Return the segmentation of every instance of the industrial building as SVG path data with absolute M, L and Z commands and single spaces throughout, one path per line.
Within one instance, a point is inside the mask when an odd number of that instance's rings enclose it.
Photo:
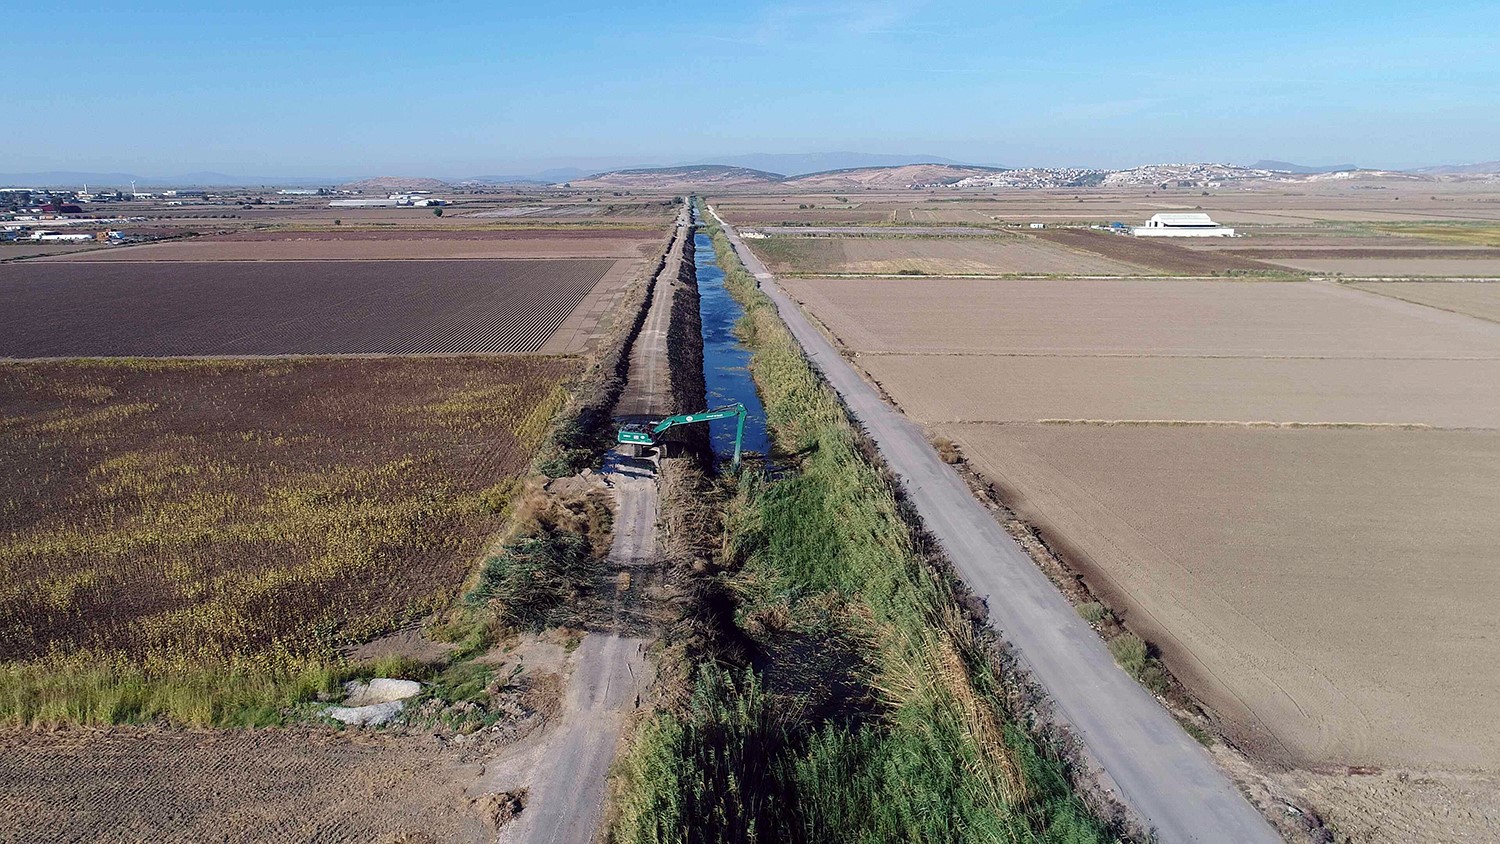
M 328 207 L 428 207 L 445 206 L 449 204 L 447 200 L 430 197 L 422 193 L 399 193 L 390 195 L 384 199 L 338 199 L 328 202 Z
M 1236 234 L 1234 228 L 1217 225 L 1206 213 L 1191 212 L 1189 213 L 1159 213 L 1152 216 L 1145 226 L 1136 226 L 1131 229 L 1132 234 L 1139 237 L 1232 237 Z

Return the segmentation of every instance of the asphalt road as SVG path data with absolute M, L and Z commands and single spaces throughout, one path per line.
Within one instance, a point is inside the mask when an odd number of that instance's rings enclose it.
M 991 625 L 1011 644 L 1034 679 L 1049 695 L 1056 713 L 1072 728 L 1099 769 L 1101 782 L 1166 844 L 1185 842 L 1232 842 L 1250 844 L 1278 842 L 1282 839 L 1157 700 L 1116 665 L 1103 642 L 972 493 L 956 471 L 941 460 L 921 429 L 894 409 L 851 367 L 747 248 L 732 227 L 724 223 L 725 232 L 811 360 L 837 392 L 874 442 L 923 520 L 970 589 L 988 601 Z

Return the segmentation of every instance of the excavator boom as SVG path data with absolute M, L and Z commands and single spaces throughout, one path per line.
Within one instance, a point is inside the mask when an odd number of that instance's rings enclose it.
M 737 468 L 740 462 L 744 423 L 747 412 L 743 404 L 736 403 L 689 414 L 680 414 L 668 417 L 653 424 L 627 424 L 617 431 L 617 443 L 637 445 L 659 445 L 659 437 L 671 428 L 681 425 L 705 423 L 715 420 L 735 417 L 738 421 L 736 432 L 733 465 Z

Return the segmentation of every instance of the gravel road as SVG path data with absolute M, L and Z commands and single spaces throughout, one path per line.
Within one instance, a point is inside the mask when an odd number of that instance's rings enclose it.
M 851 367 L 747 248 L 732 227 L 720 220 L 739 256 L 772 300 L 811 361 L 831 384 L 875 443 L 924 521 L 971 590 L 988 601 L 991 625 L 1014 647 L 1025 667 L 1047 692 L 1058 715 L 1070 726 L 1101 771 L 1100 780 L 1157 835 L 1162 844 L 1185 842 L 1277 843 L 1281 838 L 1155 699 L 1116 665 L 1104 644 L 1021 548 L 975 498 L 954 469 L 941 461 L 920 427 L 896 411 Z

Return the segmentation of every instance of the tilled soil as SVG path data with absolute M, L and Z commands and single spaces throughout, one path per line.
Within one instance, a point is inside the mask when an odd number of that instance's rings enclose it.
M 201 262 L 12 263 L 0 265 L 0 356 L 32 357 L 204 355 L 534 353 L 612 266 L 612 259 L 504 260 Z
M 197 732 L 142 727 L 50 733 L 0 732 L 0 842 L 347 842 L 453 842 L 493 840 L 494 818 L 486 818 L 484 804 L 463 796 L 462 783 L 476 771 L 465 749 L 431 735 L 411 736 L 317 729 Z
M 1081 229 L 1048 229 L 1036 233 L 1037 237 L 1056 243 L 1091 252 L 1119 261 L 1153 268 L 1162 272 L 1182 274 L 1213 273 L 1232 271 L 1286 271 L 1282 268 L 1245 257 L 1220 253 L 1199 252 L 1154 239 L 1141 239 Z

